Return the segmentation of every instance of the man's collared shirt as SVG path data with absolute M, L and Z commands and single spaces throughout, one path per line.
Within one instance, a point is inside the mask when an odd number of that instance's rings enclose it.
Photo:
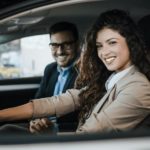
M 56 95 L 60 95 L 62 93 L 67 80 L 71 69 L 72 68 L 72 64 L 71 66 L 64 68 L 63 68 L 59 66 L 57 66 L 57 70 L 59 73 L 57 81 L 55 87 L 53 95 L 55 96 Z M 50 116 L 49 119 L 50 120 L 56 123 L 57 121 L 57 120 L 56 116 Z M 56 125 L 57 131 L 59 131 L 58 127 Z
M 71 66 L 64 68 L 57 66 L 57 70 L 59 73 L 58 79 L 55 86 L 54 93 L 53 95 L 58 95 L 62 93 L 67 80 L 71 69 L 72 68 L 72 64 Z

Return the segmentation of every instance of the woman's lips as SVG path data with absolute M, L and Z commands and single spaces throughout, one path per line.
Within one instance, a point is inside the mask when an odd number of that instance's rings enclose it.
M 104 59 L 107 64 L 110 64 L 117 58 L 114 56 L 110 57 Z

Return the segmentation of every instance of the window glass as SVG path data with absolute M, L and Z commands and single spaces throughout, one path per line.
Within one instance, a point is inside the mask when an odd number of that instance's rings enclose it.
M 49 48 L 48 44 L 50 41 L 48 33 L 47 35 L 41 35 L 29 37 L 24 38 L 8 42 L 9 43 L 1 44 L 0 47 L 0 79 L 17 78 L 28 77 L 39 76 L 43 75 L 44 70 L 45 66 L 49 63 L 54 62 L 54 60 L 51 54 L 50 48 Z

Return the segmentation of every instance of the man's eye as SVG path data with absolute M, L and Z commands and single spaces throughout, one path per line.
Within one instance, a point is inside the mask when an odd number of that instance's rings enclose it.
M 72 44 L 68 43 L 65 43 L 62 45 L 66 46 L 70 46 Z
M 50 45 L 54 46 L 60 46 L 58 44 L 54 43 Z

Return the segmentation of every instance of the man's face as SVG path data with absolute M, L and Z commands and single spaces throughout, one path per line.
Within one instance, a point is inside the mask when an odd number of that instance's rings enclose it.
M 77 56 L 78 52 L 78 49 L 77 42 L 75 42 L 75 40 L 71 32 L 69 31 L 61 31 L 63 32 L 59 32 L 51 35 L 50 37 L 51 41 L 50 45 L 52 53 L 53 56 L 57 63 L 60 67 L 68 67 L 72 62 L 73 64 L 73 62 Z

